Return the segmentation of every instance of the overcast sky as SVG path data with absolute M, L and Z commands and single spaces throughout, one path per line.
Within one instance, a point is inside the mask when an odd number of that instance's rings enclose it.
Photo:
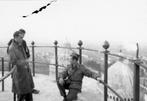
M 76 42 L 79 40 L 90 42 L 95 42 L 107 40 L 109 41 L 136 42 L 142 42 L 147 43 L 147 39 L 146 35 L 147 31 L 147 0 L 59 0 L 53 3 L 40 13 L 32 15 L 26 18 L 22 18 L 22 16 L 30 14 L 35 10 L 37 10 L 51 1 L 47 0 L 27 0 L 15 1 L 5 0 L 7 1 L 2 0 L 0 3 L 0 38 L 0 42 L 7 42 L 13 36 L 13 32 L 21 28 L 25 28 L 26 32 L 25 40 L 29 42 L 33 40 L 39 42 L 47 43 L 55 40 L 64 41 L 69 41 Z

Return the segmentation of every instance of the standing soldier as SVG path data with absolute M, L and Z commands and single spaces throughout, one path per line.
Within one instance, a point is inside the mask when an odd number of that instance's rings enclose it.
M 79 55 L 76 53 L 72 53 L 71 56 L 70 63 L 64 71 L 59 74 L 59 87 L 61 95 L 65 98 L 64 99 L 63 101 L 73 101 L 77 99 L 77 95 L 80 91 L 81 93 L 82 81 L 84 76 L 90 77 L 97 80 L 99 79 L 101 75 L 97 73 L 93 72 L 87 68 L 83 65 L 78 63 Z M 67 95 L 66 94 L 65 89 L 68 89 L 69 91 Z
M 16 31 L 14 34 L 14 40 L 12 40 L 12 42 L 10 46 L 9 45 L 8 54 L 10 59 L 10 63 L 14 66 L 15 69 L 12 75 L 13 82 L 12 87 L 12 92 L 16 93 L 18 98 L 18 100 L 16 101 L 33 101 L 32 93 L 33 87 L 34 89 L 34 84 L 33 82 L 31 73 L 29 68 L 29 64 L 27 60 L 27 56 L 25 51 L 22 45 L 23 38 L 20 34 L 20 31 Z

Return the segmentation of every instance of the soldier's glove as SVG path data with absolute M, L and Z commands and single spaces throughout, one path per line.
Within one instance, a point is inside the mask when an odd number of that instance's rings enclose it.
M 134 62 L 138 65 L 143 64 L 143 63 L 140 59 L 136 59 Z
M 101 78 L 97 77 L 96 80 L 101 83 L 102 82 Z
M 64 82 L 63 78 L 59 78 L 59 84 L 63 85 L 64 83 Z

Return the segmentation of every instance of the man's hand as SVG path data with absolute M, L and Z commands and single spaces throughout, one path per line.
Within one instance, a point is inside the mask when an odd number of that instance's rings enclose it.
M 136 59 L 135 62 L 138 66 L 139 65 L 143 63 L 140 59 Z
M 100 82 L 103 80 L 99 77 L 97 77 L 96 80 Z
M 59 82 L 62 86 L 64 83 L 64 82 L 63 78 L 59 78 Z
M 99 81 L 101 79 L 98 77 L 95 79 Z

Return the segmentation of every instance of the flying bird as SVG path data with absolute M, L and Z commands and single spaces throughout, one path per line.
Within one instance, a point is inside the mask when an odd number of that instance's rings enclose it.
M 52 3 L 48 3 L 47 6 L 48 6 Z
M 36 10 L 33 12 L 31 13 L 34 14 L 36 13 L 36 14 L 40 11 Z
M 23 16 L 21 17 L 26 18 L 28 16 Z
M 47 6 L 44 6 L 40 8 L 39 11 L 43 11 L 41 10 L 46 9 Z
M 33 14 L 36 14 L 42 11 L 42 10 L 47 8 L 47 6 L 51 5 L 52 2 L 56 2 L 58 0 L 52 0 L 54 1 L 50 1 L 50 3 L 49 3 L 45 6 L 42 7 L 38 10 L 33 11 L 30 15 L 23 16 L 21 17 L 25 18 Z

